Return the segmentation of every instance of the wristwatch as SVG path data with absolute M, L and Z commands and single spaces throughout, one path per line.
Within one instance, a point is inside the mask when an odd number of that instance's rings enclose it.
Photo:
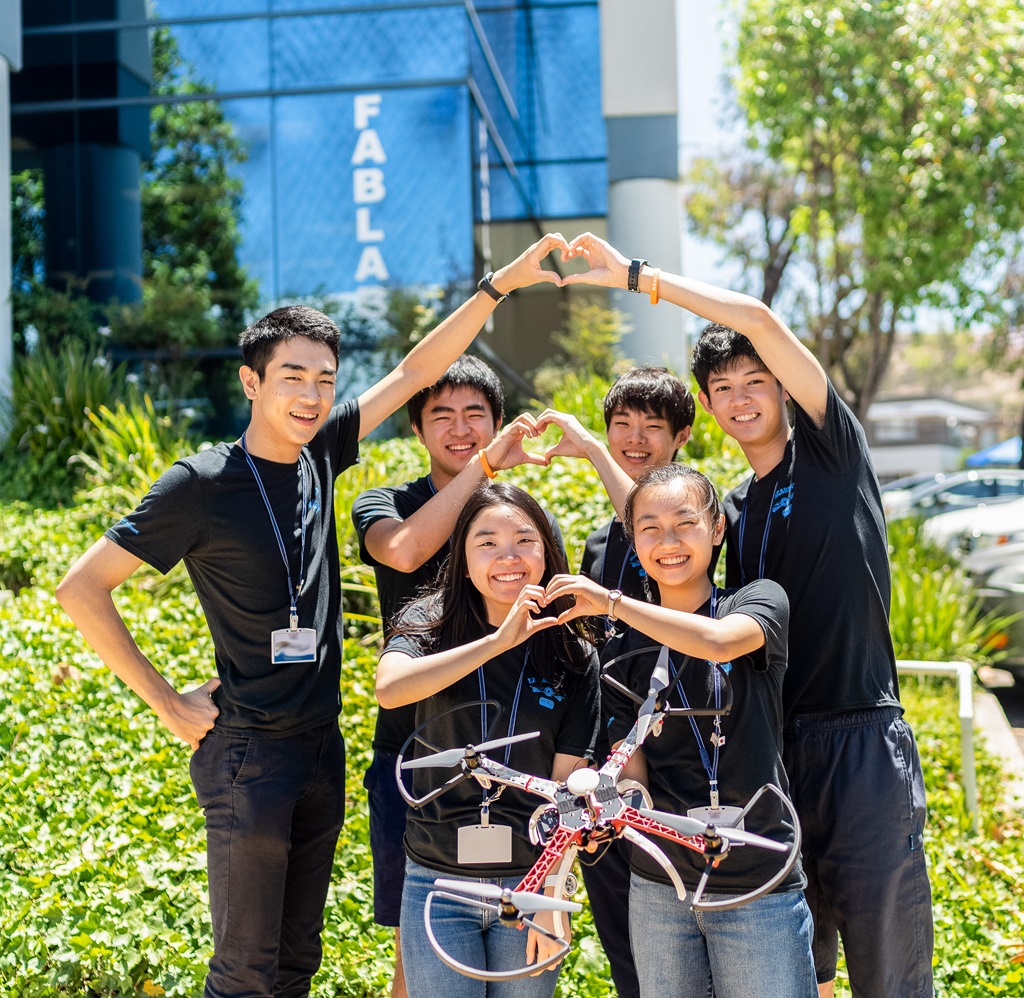
M 609 620 L 614 621 L 618 620 L 616 613 L 617 606 L 623 595 L 622 590 L 615 589 L 608 592 L 608 603 L 609 607 L 607 616 Z
M 477 288 L 485 293 L 497 303 L 503 302 L 508 296 L 508 294 L 502 294 L 492 285 L 491 280 L 494 276 L 494 272 L 492 271 L 484 275 L 477 284 Z
M 640 272 L 643 266 L 648 265 L 648 261 L 643 259 L 633 259 L 629 266 L 627 278 L 627 290 L 636 293 L 640 293 L 639 282 Z

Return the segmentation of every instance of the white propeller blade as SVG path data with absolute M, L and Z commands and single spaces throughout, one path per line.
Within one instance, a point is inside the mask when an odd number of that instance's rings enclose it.
M 437 767 L 449 767 L 459 764 L 471 749 L 478 754 L 492 749 L 540 736 L 539 730 L 506 737 L 489 741 L 467 748 L 460 748 L 448 750 L 420 758 L 410 760 L 402 762 L 402 769 L 411 769 Z
M 788 852 L 789 846 L 750 832 L 725 825 L 708 824 L 697 819 L 656 810 L 638 809 L 643 816 L 659 822 L 687 836 L 704 835 L 710 832 L 719 836 L 728 842 L 747 844 L 778 852 Z
M 482 898 L 501 900 L 508 894 L 508 901 L 524 914 L 530 914 L 542 911 L 557 911 L 578 912 L 582 911 L 582 904 L 527 891 L 510 891 L 495 884 L 481 883 L 459 880 L 454 880 L 439 878 L 434 881 L 434 887 L 476 895 Z

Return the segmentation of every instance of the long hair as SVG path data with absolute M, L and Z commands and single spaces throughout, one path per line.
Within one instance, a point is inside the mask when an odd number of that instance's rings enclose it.
M 428 591 L 411 605 L 423 610 L 424 621 L 410 620 L 407 613 L 397 624 L 395 633 L 412 637 L 430 652 L 445 650 L 481 638 L 491 630 L 482 596 L 468 576 L 466 549 L 468 535 L 476 519 L 484 510 L 504 506 L 517 510 L 527 517 L 539 534 L 544 548 L 545 569 L 540 584 L 545 585 L 554 575 L 568 572 L 567 564 L 544 511 L 532 496 L 521 488 L 501 482 L 487 482 L 479 486 L 466 500 L 452 535 L 451 550 L 436 587 Z M 568 672 L 583 672 L 591 654 L 591 628 L 583 619 L 577 619 L 565 625 L 542 630 L 528 638 L 536 652 Z M 556 616 L 573 606 L 569 597 L 562 597 L 543 609 L 542 616 Z

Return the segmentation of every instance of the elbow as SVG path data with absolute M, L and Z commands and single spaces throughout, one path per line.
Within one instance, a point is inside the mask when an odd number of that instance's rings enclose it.
M 66 612 L 70 612 L 69 607 L 74 602 L 75 584 L 70 572 L 61 581 L 57 586 L 55 592 L 55 597 L 60 605 Z
M 378 704 L 384 709 L 392 709 L 406 705 L 409 701 L 401 695 L 400 684 L 381 676 L 378 670 L 375 688 L 375 693 Z

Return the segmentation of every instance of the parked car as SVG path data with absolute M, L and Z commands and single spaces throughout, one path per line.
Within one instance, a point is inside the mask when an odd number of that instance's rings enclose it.
M 1024 469 L 1002 469 L 987 471 L 976 470 L 934 475 L 932 480 L 907 489 L 890 489 L 882 493 L 883 510 L 889 519 L 906 516 L 916 516 L 927 518 L 956 510 L 975 507 L 980 503 L 995 504 L 1024 498 Z
M 1013 673 L 1020 681 L 1024 681 L 1024 540 L 972 553 L 962 563 L 983 611 L 998 617 L 1010 616 L 1008 620 L 992 632 L 991 639 L 996 649 L 1005 653 L 1006 657 L 998 661 L 997 666 Z
M 971 509 L 954 511 L 935 516 L 924 523 L 922 533 L 925 538 L 950 553 L 961 557 L 975 551 L 1024 541 L 1024 498 L 1015 501 L 993 505 L 982 503 Z

